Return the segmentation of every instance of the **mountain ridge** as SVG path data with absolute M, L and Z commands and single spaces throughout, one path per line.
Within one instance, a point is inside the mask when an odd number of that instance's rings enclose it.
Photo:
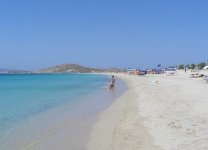
M 33 74 L 50 73 L 95 73 L 112 72 L 122 72 L 123 70 L 113 67 L 106 69 L 102 69 L 90 67 L 87 67 L 76 64 L 61 64 L 59 65 L 58 65 L 46 68 L 35 70 L 37 71 L 27 71 L 15 69 L 7 69 L 1 68 L 0 70 L 0 74 Z
M 118 72 L 122 71 L 122 70 L 115 68 L 111 67 L 113 68 L 105 69 L 101 69 L 89 67 L 85 67 L 77 64 L 60 64 L 62 65 L 57 65 L 55 66 L 42 69 L 36 71 L 33 73 L 94 73 L 111 72 Z

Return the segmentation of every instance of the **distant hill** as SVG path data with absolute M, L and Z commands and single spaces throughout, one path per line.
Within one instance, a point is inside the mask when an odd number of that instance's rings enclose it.
M 117 68 L 111 67 L 112 68 L 104 69 L 104 72 L 121 72 L 125 71 Z
M 68 72 L 75 73 L 94 73 L 109 72 L 120 72 L 121 70 L 114 68 L 106 69 L 102 69 L 92 68 L 86 67 L 76 64 L 61 64 L 63 65 L 59 65 L 52 67 L 46 68 L 35 71 L 34 73 L 64 73 Z
M 0 74 L 28 74 L 32 72 L 30 71 L 18 70 L 12 69 L 0 69 Z
M 86 67 L 76 64 L 61 64 L 63 65 L 59 65 L 47 68 L 42 69 L 35 71 L 27 71 L 11 69 L 0 69 L 0 74 L 22 74 L 45 73 L 95 73 L 112 72 L 122 72 L 122 70 L 116 68 L 102 69 Z

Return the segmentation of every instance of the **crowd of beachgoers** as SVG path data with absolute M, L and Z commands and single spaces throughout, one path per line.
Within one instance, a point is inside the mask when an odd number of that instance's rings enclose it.
M 190 74 L 190 78 L 201 78 L 208 83 L 208 66 L 205 66 L 204 68 L 200 70 L 201 69 L 188 69 L 190 68 L 179 69 L 175 67 L 161 68 L 159 67 L 155 69 L 132 69 L 130 68 L 126 70 L 125 74 L 130 75 L 134 75 L 143 76 L 149 74 L 159 74 L 174 75 L 178 72 L 176 71 L 183 71 L 188 74 Z M 111 79 L 109 82 L 108 89 L 111 90 L 115 88 L 115 76 L 113 75 L 112 74 Z
M 208 69 L 180 69 L 172 67 L 165 69 L 159 67 L 156 69 L 129 69 L 124 72 L 118 74 L 114 73 L 114 77 L 122 79 L 127 84 L 127 89 L 122 96 L 116 99 L 99 117 L 90 134 L 90 138 L 88 144 L 88 150 L 95 150 L 99 149 L 104 150 L 124 150 L 128 149 L 131 150 L 135 149 L 152 150 L 207 150 L 208 148 L 207 142 L 208 136 L 208 119 L 207 100 L 208 96 L 207 92 L 208 88 L 207 84 L 208 82 Z M 113 81 L 112 75 L 110 83 Z
M 208 81 L 208 66 L 205 66 L 204 68 L 200 70 L 201 69 L 191 69 L 187 68 L 183 69 L 178 69 L 175 67 L 164 68 L 150 69 L 129 69 L 131 68 L 127 69 L 127 70 L 126 74 L 131 75 L 139 75 L 156 74 L 161 74 L 174 75 L 177 71 L 178 70 L 184 71 L 186 73 L 190 73 L 190 77 L 193 78 L 203 78 L 207 83 Z

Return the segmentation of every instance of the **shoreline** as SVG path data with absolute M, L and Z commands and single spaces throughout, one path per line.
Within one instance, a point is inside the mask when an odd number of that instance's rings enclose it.
M 134 83 L 132 81 L 129 77 L 131 78 L 131 76 L 120 74 L 115 74 L 116 78 L 120 78 L 125 82 L 127 86 L 127 90 L 119 97 L 105 110 L 98 116 L 98 120 L 95 124 L 91 132 L 87 147 L 88 150 L 127 150 L 125 149 L 134 150 L 138 149 L 155 150 L 159 150 L 161 149 L 153 144 L 151 135 L 148 132 L 146 127 L 144 127 L 142 119 L 138 117 L 138 97 L 137 92 L 134 87 Z
M 48 131 L 43 134 L 37 136 L 39 137 L 25 142 L 24 144 L 20 139 L 20 141 L 12 150 L 16 149 L 19 150 L 55 150 L 60 149 L 64 150 L 73 149 L 85 149 L 86 143 L 88 140 L 88 136 L 94 123 L 95 123 L 100 112 L 107 108 L 115 99 L 123 93 L 126 88 L 122 80 L 119 80 L 119 88 L 114 92 L 110 92 L 106 89 L 102 87 L 88 94 L 74 100 L 75 104 L 72 106 L 67 104 L 59 106 L 56 108 L 52 109 L 45 113 L 31 118 L 29 126 L 33 129 L 39 127 L 40 125 L 44 125 L 44 129 Z M 32 130 L 31 133 L 27 133 L 29 136 L 33 132 Z M 33 127 L 33 123 L 38 124 Z M 71 107 L 75 110 L 70 111 Z M 73 112 L 73 114 L 69 113 Z
M 136 149 L 145 150 L 203 150 L 208 149 L 207 143 L 208 135 L 208 112 L 207 108 L 208 102 L 207 100 L 208 96 L 207 92 L 208 88 L 207 84 L 200 78 L 190 78 L 191 72 L 184 73 L 183 71 L 177 71 L 176 75 L 170 76 L 165 74 L 157 75 L 153 75 L 139 76 L 118 74 L 115 78 L 120 78 L 126 82 L 128 89 L 123 95 L 118 98 L 105 110 L 99 115 L 98 120 L 94 126 L 93 126 L 87 146 L 88 150 L 138 150 Z
M 43 116 L 31 119 L 31 124 L 42 123 L 44 129 L 50 131 L 45 134 L 34 141 L 27 141 L 26 145 L 15 147 L 18 150 L 55 150 L 59 149 L 66 150 L 70 149 L 77 150 L 125 150 L 135 150 L 139 149 L 144 150 L 179 150 L 177 149 L 189 150 L 196 149 L 203 150 L 207 149 L 208 129 L 208 111 L 206 107 L 208 104 L 207 100 L 208 96 L 207 92 L 208 88 L 207 84 L 202 79 L 190 78 L 190 73 L 185 73 L 179 70 L 174 76 L 168 76 L 165 74 L 140 76 L 120 74 L 114 74 L 118 82 L 115 91 L 110 92 L 102 87 L 93 94 L 85 95 L 81 101 L 78 100 L 74 106 L 64 105 L 47 113 Z M 76 108 L 77 118 L 70 118 L 69 108 Z M 79 110 L 87 113 L 78 115 Z M 122 84 L 125 84 L 122 92 Z M 34 128 L 28 128 L 28 131 Z M 111 75 L 107 73 L 104 75 Z

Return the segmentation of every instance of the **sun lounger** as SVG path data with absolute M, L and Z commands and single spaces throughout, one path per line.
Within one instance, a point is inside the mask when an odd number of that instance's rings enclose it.
M 191 78 L 196 78 L 200 77 L 199 73 L 192 73 L 191 76 Z
M 165 72 L 167 75 L 174 75 L 176 73 L 176 69 L 172 68 L 168 68 L 170 69 L 166 69 Z

